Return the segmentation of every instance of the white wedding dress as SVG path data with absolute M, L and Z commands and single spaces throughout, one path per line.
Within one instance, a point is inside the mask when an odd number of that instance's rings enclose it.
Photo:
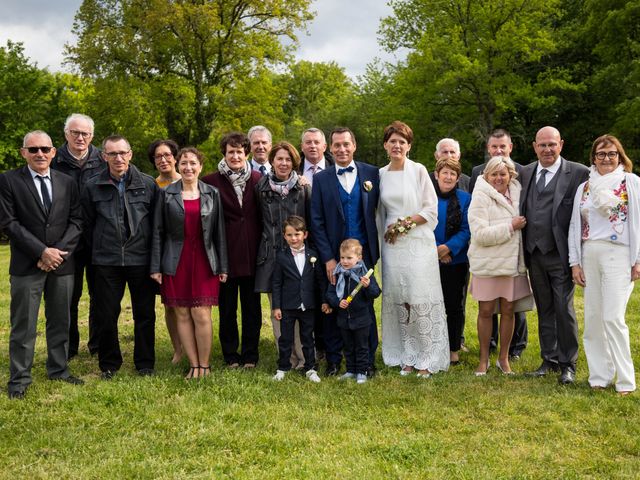
M 380 170 L 380 202 L 378 214 L 378 227 L 381 234 L 386 230 L 386 226 L 406 216 L 418 214 L 428 221 L 401 237 L 392 245 L 382 240 L 382 354 L 385 366 L 411 366 L 416 369 L 436 372 L 448 369 L 450 357 L 446 316 L 440 280 L 437 252 L 433 231 L 437 223 L 437 196 L 425 167 L 406 159 L 403 171 L 388 171 L 387 167 Z

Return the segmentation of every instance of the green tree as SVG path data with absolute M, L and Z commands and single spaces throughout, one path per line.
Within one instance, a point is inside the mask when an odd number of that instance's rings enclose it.
M 24 134 L 32 130 L 41 129 L 50 134 L 55 146 L 63 140 L 63 125 L 65 117 L 73 111 L 81 111 L 84 95 L 83 91 L 86 86 L 81 80 L 70 74 L 52 74 L 45 70 L 40 69 L 25 56 L 22 44 L 8 41 L 5 47 L 0 47 L 0 171 L 24 164 L 19 152 Z
M 227 94 L 241 86 L 245 78 L 265 66 L 274 67 L 286 61 L 296 41 L 295 30 L 303 27 L 312 17 L 307 0 L 84 0 L 76 16 L 73 31 L 79 37 L 76 45 L 67 46 L 67 59 L 79 67 L 83 74 L 96 78 L 116 77 L 122 80 L 131 77 L 147 82 L 167 83 L 167 110 L 164 116 L 167 134 L 182 144 L 199 144 L 208 139 Z M 179 85 L 180 94 L 174 98 L 172 86 Z M 283 45 L 281 38 L 289 38 L 293 43 L 288 46 Z M 190 90 L 190 95 L 181 95 L 184 87 Z
M 410 48 L 405 65 L 400 65 L 393 78 L 392 87 L 405 106 L 406 120 L 416 128 L 416 137 L 434 139 L 445 136 L 454 136 L 462 141 L 464 148 L 481 160 L 483 142 L 490 131 L 507 123 L 516 141 L 529 142 L 531 138 L 530 112 L 543 105 L 547 115 L 546 123 L 554 123 L 554 110 L 564 99 L 558 92 L 577 91 L 583 86 L 573 80 L 569 70 L 562 65 L 550 70 L 543 62 L 559 50 L 557 27 L 563 16 L 560 0 L 503 0 L 499 2 L 487 0 L 391 0 L 394 16 L 383 19 L 380 30 L 382 44 L 387 50 L 394 51 L 400 48 Z
M 343 68 L 335 62 L 324 63 L 320 62 L 300 61 L 291 66 L 288 72 L 280 78 L 286 93 L 286 100 L 283 107 L 286 117 L 285 136 L 297 144 L 301 134 L 306 128 L 313 127 L 320 128 L 328 133 L 335 126 L 343 123 L 348 116 L 348 110 L 353 105 L 355 90 L 353 83 L 345 73 Z

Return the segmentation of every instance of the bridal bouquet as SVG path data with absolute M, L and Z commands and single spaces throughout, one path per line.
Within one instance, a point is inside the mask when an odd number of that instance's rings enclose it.
M 401 236 L 407 235 L 410 231 L 418 225 L 410 218 L 412 217 L 408 216 L 404 218 L 399 218 L 396 222 L 388 227 L 384 235 L 384 240 L 388 243 L 392 244 L 395 243 L 398 237 Z

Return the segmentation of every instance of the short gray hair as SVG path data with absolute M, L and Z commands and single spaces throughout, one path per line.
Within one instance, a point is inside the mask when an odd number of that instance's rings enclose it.
M 488 176 L 495 171 L 500 169 L 503 165 L 506 166 L 510 176 L 510 179 L 515 179 L 518 175 L 515 166 L 514 162 L 508 157 L 502 156 L 495 156 L 490 159 L 487 163 L 482 174 L 485 180 L 487 180 Z
M 301 143 L 305 142 L 304 141 L 304 136 L 308 133 L 319 133 L 324 143 L 326 144 L 326 138 L 324 133 L 321 129 L 313 127 L 305 130 L 303 132 L 301 136 Z
M 460 153 L 460 145 L 458 141 L 454 139 L 450 138 L 444 138 L 439 141 L 436 145 L 435 153 L 437 153 L 442 145 L 442 144 L 447 143 L 452 143 L 455 147 L 459 155 Z
M 36 135 L 40 136 L 44 136 L 48 138 L 49 142 L 53 145 L 51 138 L 45 131 L 41 130 L 36 130 L 28 132 L 24 137 L 23 140 L 23 148 L 27 147 L 26 146 L 27 142 L 31 136 L 36 136 Z
M 64 130 L 66 132 L 68 132 L 70 123 L 76 120 L 82 120 L 86 122 L 90 125 L 91 133 L 94 134 L 94 120 L 90 117 L 86 115 L 78 113 L 73 113 L 67 117 L 65 121 Z
M 270 131 L 265 126 L 259 125 L 257 125 L 250 128 L 247 134 L 247 136 L 251 142 L 251 138 L 254 132 L 264 132 L 268 135 L 269 142 L 272 142 L 272 135 Z

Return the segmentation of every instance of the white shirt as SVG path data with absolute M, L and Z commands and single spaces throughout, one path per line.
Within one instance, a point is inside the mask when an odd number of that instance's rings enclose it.
M 536 185 L 540 177 L 540 173 L 542 169 L 546 169 L 547 171 L 545 175 L 545 188 L 553 178 L 559 169 L 561 164 L 561 155 L 556 160 L 552 165 L 548 167 L 544 167 L 538 162 L 536 173 Z
M 340 167 L 337 163 L 335 164 L 336 172 L 337 177 L 341 185 L 348 194 L 350 194 L 355 184 L 357 176 L 357 168 L 355 163 L 353 159 L 347 167 Z M 347 168 L 353 165 L 353 171 L 349 172 L 345 172 L 341 175 L 337 174 L 339 169 L 343 168 Z
M 31 175 L 37 191 L 39 195 L 41 201 L 44 205 L 41 188 L 41 181 L 36 178 L 36 177 L 40 176 L 44 177 L 44 181 L 47 186 L 51 201 L 53 198 L 53 193 L 51 180 L 50 175 L 50 169 L 47 169 L 46 173 L 42 174 L 38 173 L 33 170 L 28 165 L 28 169 Z
M 324 157 L 316 164 L 314 164 L 305 159 L 303 167 L 303 176 L 309 181 L 311 186 L 313 185 L 313 174 L 314 176 L 313 168 L 316 167 L 315 173 L 318 173 L 326 168 L 326 161 Z
M 306 256 L 305 252 L 298 254 L 293 254 L 293 250 L 292 252 L 296 266 L 301 276 L 304 270 Z M 305 308 L 305 307 L 303 303 L 301 303 L 299 307 L 303 312 Z
M 264 166 L 265 168 L 265 175 L 269 174 L 271 171 L 271 164 L 268 162 L 263 163 L 265 164 L 261 164 L 257 162 L 252 158 L 251 162 L 252 168 L 252 169 L 261 173 L 262 174 L 260 167 Z

